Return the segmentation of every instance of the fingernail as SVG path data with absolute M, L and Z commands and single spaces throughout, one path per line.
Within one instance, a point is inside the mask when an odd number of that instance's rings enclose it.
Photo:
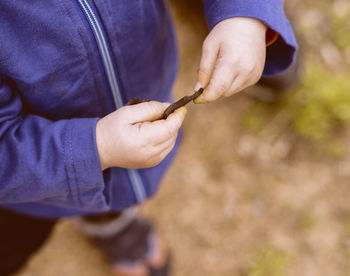
M 202 85 L 198 82 L 197 82 L 194 88 L 195 91 L 200 90 L 198 89 L 202 88 Z

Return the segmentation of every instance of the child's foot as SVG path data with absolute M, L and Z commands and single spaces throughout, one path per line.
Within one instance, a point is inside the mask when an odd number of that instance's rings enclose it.
M 149 222 L 141 218 L 136 218 L 125 231 L 109 239 L 97 241 L 98 246 L 107 254 L 113 266 L 113 270 L 116 275 L 129 276 L 163 276 L 170 275 L 170 258 L 168 250 L 165 245 L 160 236 L 155 230 Z
M 114 274 L 120 276 L 166 276 L 170 275 L 170 256 L 169 251 L 164 242 L 149 221 L 136 215 L 131 221 L 127 223 L 122 230 L 119 228 L 117 233 L 113 234 L 110 230 L 107 234 L 106 227 L 101 224 L 106 224 L 116 226 L 112 221 L 105 220 L 106 216 L 100 221 L 93 220 L 97 231 L 98 223 L 102 226 L 106 235 L 94 235 L 90 237 L 96 245 L 105 255 L 111 264 Z M 82 222 L 84 224 L 93 222 L 89 219 Z M 120 219 L 123 215 L 115 219 Z

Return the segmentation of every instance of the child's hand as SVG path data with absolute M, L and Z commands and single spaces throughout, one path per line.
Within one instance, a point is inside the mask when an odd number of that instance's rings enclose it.
M 110 167 L 141 168 L 151 167 L 158 164 L 164 159 L 174 146 L 179 129 L 184 119 L 186 112 L 185 108 L 178 109 L 165 120 L 159 120 L 162 116 L 164 111 L 169 104 L 152 101 L 129 106 L 125 106 L 99 120 L 96 126 L 96 140 L 101 166 L 103 170 Z
M 265 38 L 267 28 L 261 21 L 251 18 L 236 17 L 224 20 L 216 25 L 205 40 L 203 45 L 202 54 L 198 76 L 198 82 L 196 85 L 195 90 L 201 87 L 205 88 L 203 94 L 194 101 L 197 103 L 207 103 L 223 97 L 228 97 L 241 90 L 256 83 L 261 76 L 264 68 L 266 51 Z

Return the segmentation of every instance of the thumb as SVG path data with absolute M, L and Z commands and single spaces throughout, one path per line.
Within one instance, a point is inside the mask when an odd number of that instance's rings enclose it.
M 128 123 L 151 122 L 160 119 L 163 115 L 164 110 L 171 104 L 169 103 L 164 103 L 155 101 L 151 101 L 149 102 L 144 102 L 139 104 L 127 106 L 122 107 L 121 109 L 123 109 L 122 118 L 126 120 Z

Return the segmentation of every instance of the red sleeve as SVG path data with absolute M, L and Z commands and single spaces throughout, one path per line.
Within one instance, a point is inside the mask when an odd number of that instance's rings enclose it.
M 279 35 L 277 32 L 269 28 L 268 27 L 266 34 L 266 47 L 267 47 L 271 45 L 276 41 Z

